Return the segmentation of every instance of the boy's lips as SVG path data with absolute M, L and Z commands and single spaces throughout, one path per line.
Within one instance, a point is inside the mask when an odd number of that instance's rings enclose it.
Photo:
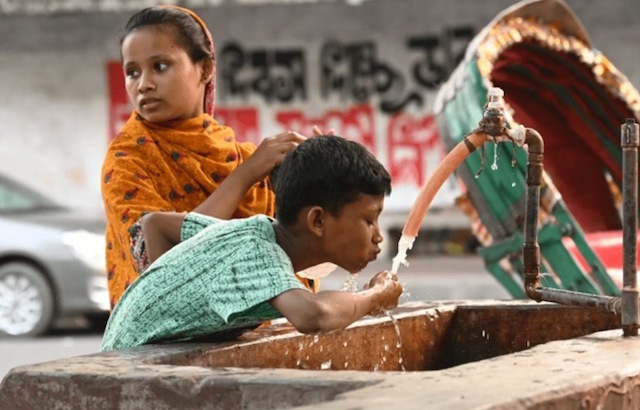
M 375 261 L 376 260 L 378 255 L 381 251 L 381 250 L 382 249 L 378 248 L 374 250 L 372 254 L 372 258 L 371 261 Z

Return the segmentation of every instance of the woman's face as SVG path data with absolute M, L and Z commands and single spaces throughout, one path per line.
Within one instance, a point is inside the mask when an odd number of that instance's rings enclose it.
M 185 120 L 202 114 L 205 85 L 209 80 L 211 73 L 204 74 L 203 62 L 193 63 L 189 56 L 176 39 L 177 34 L 174 26 L 145 26 L 130 32 L 125 38 L 122 44 L 122 57 L 127 93 L 136 110 L 145 120 L 155 123 L 161 123 L 174 120 Z
M 383 241 L 378 220 L 384 204 L 384 196 L 376 196 L 361 194 L 356 200 L 347 204 L 342 208 L 337 216 L 329 216 L 326 221 L 325 235 L 323 239 L 324 243 L 323 247 L 329 256 L 331 261 L 351 273 L 357 273 L 366 267 L 369 262 L 375 260 L 380 251 L 379 244 Z

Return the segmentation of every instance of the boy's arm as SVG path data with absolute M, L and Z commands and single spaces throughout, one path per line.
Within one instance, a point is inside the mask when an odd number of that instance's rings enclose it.
M 186 214 L 182 213 L 168 212 L 153 212 L 142 217 L 141 222 L 142 232 L 145 242 L 149 263 L 153 263 L 156 259 L 180 242 L 182 224 Z
M 270 301 L 271 305 L 290 321 L 297 330 L 303 333 L 322 333 L 342 329 L 348 326 L 365 315 L 380 313 L 385 309 L 389 309 L 397 306 L 399 298 L 403 291 L 402 287 L 397 281 L 396 275 L 391 276 L 386 272 L 380 272 L 371 280 L 369 289 L 355 293 L 351 293 L 340 291 L 322 291 L 316 294 L 300 289 L 289 290 L 274 298 Z

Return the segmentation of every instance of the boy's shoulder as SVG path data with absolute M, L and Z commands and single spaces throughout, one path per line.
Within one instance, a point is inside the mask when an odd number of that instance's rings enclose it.
M 275 233 L 273 232 L 272 223 L 273 219 L 266 215 L 259 214 L 243 218 L 236 218 L 227 220 L 223 220 L 192 212 L 186 216 L 183 224 L 191 222 L 204 221 L 210 221 L 207 228 L 214 235 L 232 235 L 245 236 L 247 239 L 252 237 L 270 239 L 275 238 Z

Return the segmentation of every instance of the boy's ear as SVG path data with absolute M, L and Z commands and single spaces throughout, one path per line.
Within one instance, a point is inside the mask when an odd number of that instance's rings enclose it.
M 323 236 L 325 228 L 325 220 L 326 214 L 323 208 L 319 206 L 312 206 L 307 212 L 306 219 L 307 227 L 312 234 L 318 237 Z

